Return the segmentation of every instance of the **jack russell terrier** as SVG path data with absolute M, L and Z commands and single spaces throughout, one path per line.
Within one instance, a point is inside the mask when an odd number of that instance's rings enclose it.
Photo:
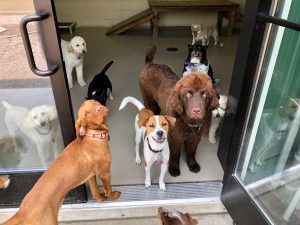
M 154 115 L 152 111 L 146 109 L 142 103 L 136 99 L 132 97 L 125 97 L 121 103 L 119 110 L 123 109 L 129 102 L 135 105 L 139 109 L 139 113 L 136 115 L 135 122 L 135 126 L 136 134 L 135 141 L 136 163 L 141 165 L 141 160 L 139 150 L 140 142 L 143 135 L 144 139 L 144 148 L 145 168 L 146 174 L 145 185 L 148 189 L 151 185 L 151 179 L 150 170 L 153 163 L 161 164 L 161 170 L 159 178 L 159 186 L 161 191 L 166 191 L 164 179 L 165 174 L 168 168 L 169 156 L 170 154 L 168 140 L 168 132 L 172 126 L 174 127 L 176 120 L 174 117 L 158 115 Z

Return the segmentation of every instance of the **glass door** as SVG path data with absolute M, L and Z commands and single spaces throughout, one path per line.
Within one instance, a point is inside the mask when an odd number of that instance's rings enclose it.
M 70 141 L 74 140 L 74 120 L 66 80 L 64 74 L 53 12 L 52 2 L 48 0 L 28 1 L 24 4 L 20 4 L 10 1 L 3 1 L 0 17 L 0 46 L 1 50 L 0 67 L 0 173 L 0 207 L 18 206 L 23 198 L 32 187 L 39 177 Z M 86 201 L 84 186 L 72 191 L 65 200 L 68 202 Z
M 300 82 L 299 78 L 300 66 L 300 2 L 295 0 L 288 1 L 269 1 L 267 5 L 265 0 L 248 3 L 248 17 L 252 12 L 252 21 L 249 17 L 247 31 L 249 36 L 249 26 L 253 28 L 253 33 L 248 45 L 249 49 L 248 55 L 244 54 L 239 60 L 248 60 L 245 70 L 245 77 L 243 83 L 236 114 L 236 123 L 231 142 L 228 161 L 231 165 L 227 165 L 222 194 L 222 200 L 237 225 L 253 224 L 257 225 L 262 224 L 295 225 L 300 223 L 300 150 L 299 146 L 300 138 Z M 243 67 L 236 61 L 236 67 Z

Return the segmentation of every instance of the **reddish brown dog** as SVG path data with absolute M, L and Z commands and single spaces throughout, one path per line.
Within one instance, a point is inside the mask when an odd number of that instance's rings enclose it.
M 79 185 L 89 181 L 90 186 L 93 197 L 101 202 L 107 198 L 114 200 L 119 198 L 121 192 L 112 192 L 110 182 L 110 173 L 111 155 L 108 140 L 108 128 L 106 119 L 108 115 L 108 109 L 96 101 L 92 100 L 86 100 L 80 107 L 78 113 L 78 118 L 75 127 L 76 127 L 77 139 L 70 143 L 61 154 L 41 177 L 29 193 L 25 197 L 17 213 L 9 220 L 2 224 L 7 225 L 58 225 L 57 217 L 59 208 L 64 198 L 69 191 Z M 105 194 L 100 194 L 96 182 L 96 175 L 102 180 Z
M 5 175 L 1 175 L 0 178 L 0 189 L 7 188 L 10 182 L 9 176 Z
M 157 218 L 161 220 L 162 224 L 163 225 L 197 225 L 198 223 L 199 222 L 195 219 L 192 219 L 191 215 L 188 213 L 186 213 L 184 214 L 176 210 L 170 210 L 159 207 L 157 214 Z
M 154 64 L 153 60 L 156 50 L 156 46 L 152 46 L 147 50 L 146 59 L 146 64 L 140 75 L 140 87 L 145 107 L 158 115 L 161 110 L 166 114 L 176 118 L 176 123 L 174 128 L 169 133 L 170 156 L 169 173 L 173 176 L 180 176 L 179 164 L 181 145 L 184 145 L 187 156 L 187 163 L 190 171 L 195 172 L 200 172 L 200 167 L 195 158 L 196 150 L 199 143 L 204 133 L 208 131 L 211 123 L 212 111 L 219 106 L 218 100 L 219 96 L 218 92 L 214 88 L 210 77 L 206 74 L 199 72 L 194 72 L 179 79 L 179 78 L 168 65 Z

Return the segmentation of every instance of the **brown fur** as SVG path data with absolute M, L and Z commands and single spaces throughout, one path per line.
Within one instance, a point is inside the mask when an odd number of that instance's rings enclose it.
M 185 213 L 185 214 L 175 210 L 168 210 L 161 207 L 159 207 L 157 214 L 157 218 L 162 221 L 162 225 L 197 225 L 198 223 L 199 222 L 195 219 L 193 219 L 189 213 Z
M 9 180 L 9 176 L 7 175 L 0 175 L 0 189 L 6 188 L 5 187 L 5 183 Z
M 111 155 L 108 142 L 108 138 L 102 139 L 85 137 L 84 133 L 99 134 L 108 132 L 106 120 L 108 113 L 108 109 L 96 101 L 92 100 L 87 100 L 80 106 L 76 123 L 76 127 L 77 139 L 70 143 L 61 154 L 41 177 L 37 182 L 29 193 L 25 197 L 22 202 L 18 212 L 9 220 L 2 225 L 57 225 L 58 210 L 66 194 L 72 189 L 88 181 L 94 198 L 101 202 L 107 198 L 114 200 L 120 197 L 120 192 L 112 192 L 110 184 L 110 173 Z M 103 181 L 104 194 L 100 194 L 96 181 L 96 175 Z
M 171 68 L 166 65 L 156 64 L 148 60 L 154 57 L 155 49 L 152 45 L 147 51 L 152 56 L 146 56 L 147 61 L 145 66 L 141 72 L 140 77 L 140 87 L 144 102 L 145 107 L 151 110 L 157 115 L 161 110 L 165 113 L 176 118 L 175 128 L 171 130 L 169 134 L 170 156 L 170 160 L 169 171 L 172 176 L 180 176 L 179 164 L 180 148 L 183 143 L 187 154 L 187 161 L 190 171 L 195 172 L 200 172 L 200 167 L 195 159 L 195 155 L 198 144 L 201 139 L 203 134 L 207 132 L 211 122 L 212 110 L 216 109 L 219 105 L 218 101 L 219 97 L 218 91 L 214 88 L 210 77 L 206 74 L 199 72 L 194 72 L 180 79 L 176 75 Z M 188 124 L 196 125 L 201 124 L 201 129 L 189 126 Z M 189 92 L 193 92 L 192 97 L 189 97 Z M 197 113 L 192 113 L 197 110 Z

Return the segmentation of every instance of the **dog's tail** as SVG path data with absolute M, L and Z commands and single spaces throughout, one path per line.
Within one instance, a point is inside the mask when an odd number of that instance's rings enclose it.
M 127 96 L 129 97 L 125 97 L 122 101 L 120 105 L 119 110 L 122 110 L 129 102 L 135 105 L 139 110 L 139 111 L 143 108 L 145 108 L 143 104 L 140 101 L 133 97 Z
M 153 62 L 154 57 L 156 52 L 156 46 L 153 44 L 151 44 L 148 48 L 146 52 L 145 63 L 146 64 Z
M 2 101 L 3 106 L 7 109 L 9 109 L 11 106 L 8 102 L 4 101 Z
M 113 63 L 113 61 L 111 61 L 108 63 L 107 64 L 102 70 L 100 73 L 103 74 L 107 73 L 106 72 L 110 67 Z

